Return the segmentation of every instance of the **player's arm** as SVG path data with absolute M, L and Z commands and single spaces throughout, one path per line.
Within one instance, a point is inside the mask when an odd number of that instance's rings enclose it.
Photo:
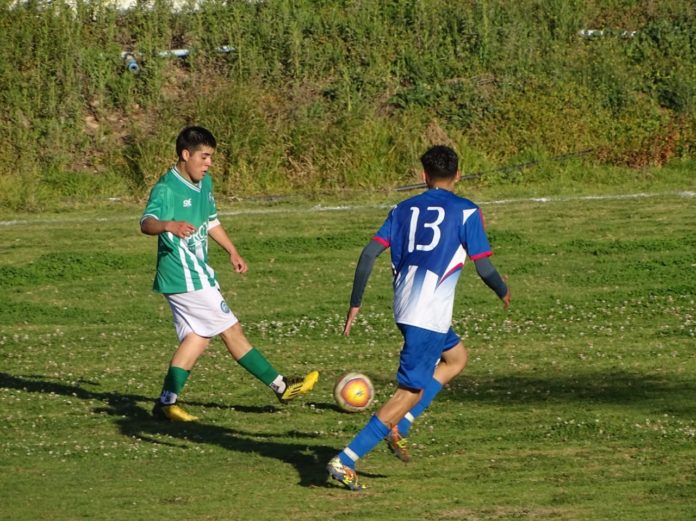
M 170 210 L 171 202 L 171 196 L 170 191 L 166 184 L 159 182 L 153 186 L 146 206 L 140 221 L 140 226 L 141 232 L 147 235 L 157 236 L 165 233 L 169 233 L 183 240 L 196 232 L 196 228 L 191 224 L 185 221 L 166 220 L 161 217 L 172 215 Z
M 169 232 L 180 238 L 185 238 L 195 233 L 196 229 L 192 224 L 184 221 L 161 221 L 153 217 L 146 217 L 141 220 L 140 227 L 142 233 L 148 235 L 158 235 L 167 232 Z
M 248 266 L 245 260 L 239 253 L 219 221 L 215 220 L 210 222 L 208 230 L 208 235 L 226 251 L 229 255 L 230 262 L 237 273 L 246 273 L 248 270 Z
M 474 263 L 477 273 L 486 285 L 494 291 L 503 302 L 504 309 L 509 306 L 511 297 L 509 288 L 505 281 L 498 272 L 491 262 L 489 257 L 487 256 L 474 260 Z
M 386 249 L 385 245 L 372 239 L 362 251 L 357 264 L 355 272 L 353 286 L 351 294 L 350 305 L 347 315 L 343 333 L 346 337 L 349 335 L 354 320 L 359 312 L 364 292 L 375 262 L 376 258 Z

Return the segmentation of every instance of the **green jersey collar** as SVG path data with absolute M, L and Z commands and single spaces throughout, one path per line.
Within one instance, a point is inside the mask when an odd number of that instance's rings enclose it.
M 170 170 L 180 181 L 190 188 L 200 193 L 200 184 L 195 184 L 183 177 L 174 164 Z

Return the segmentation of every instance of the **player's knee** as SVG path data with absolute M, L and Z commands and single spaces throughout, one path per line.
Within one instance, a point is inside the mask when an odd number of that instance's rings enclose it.
M 230 353 L 237 359 L 247 353 L 252 347 L 250 343 L 244 334 L 244 333 L 239 322 L 230 327 L 219 335 Z
M 228 339 L 232 340 L 237 339 L 244 336 L 243 331 L 239 322 L 237 322 L 226 329 L 219 334 L 219 337 L 224 340 L 228 340 Z
M 463 344 L 459 344 L 459 345 L 452 349 L 447 361 L 448 365 L 451 367 L 452 371 L 458 374 L 464 370 L 468 362 L 468 354 L 467 350 L 463 346 Z
M 423 389 L 420 387 L 415 387 L 398 382 L 397 389 L 393 395 L 393 398 L 408 401 L 418 401 L 422 395 Z
M 463 353 L 462 355 L 460 365 L 461 363 L 460 372 L 467 366 L 468 362 L 468 351 L 465 349 L 463 349 Z

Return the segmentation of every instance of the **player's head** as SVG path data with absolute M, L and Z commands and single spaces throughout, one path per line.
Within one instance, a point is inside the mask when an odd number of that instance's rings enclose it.
M 212 163 L 212 157 L 216 147 L 216 141 L 212 133 L 208 130 L 202 127 L 191 126 L 183 129 L 178 136 L 176 142 L 176 149 L 178 156 L 177 168 L 182 175 L 196 184 L 203 179 Z
M 455 151 L 447 146 L 441 145 L 437 145 L 428 149 L 421 157 L 421 161 L 425 174 L 432 180 L 448 180 L 456 177 L 458 173 L 458 157 Z
M 206 128 L 198 126 L 190 126 L 183 129 L 179 134 L 176 140 L 176 151 L 180 160 L 183 159 L 183 155 L 184 150 L 188 150 L 189 153 L 194 153 L 202 147 L 209 147 L 214 150 L 217 145 L 216 140 L 212 133 Z

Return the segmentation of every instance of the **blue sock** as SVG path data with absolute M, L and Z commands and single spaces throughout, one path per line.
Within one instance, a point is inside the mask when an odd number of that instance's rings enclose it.
M 389 432 L 389 428 L 375 415 L 373 415 L 363 429 L 358 433 L 344 450 L 339 454 L 339 458 L 342 464 L 351 468 L 355 468 L 356 461 L 367 454 L 382 441 Z
M 434 378 L 431 378 L 431 381 L 426 386 L 423 391 L 423 394 L 420 400 L 404 417 L 398 424 L 398 431 L 403 437 L 407 436 L 414 420 L 423 413 L 442 389 L 443 385 Z

